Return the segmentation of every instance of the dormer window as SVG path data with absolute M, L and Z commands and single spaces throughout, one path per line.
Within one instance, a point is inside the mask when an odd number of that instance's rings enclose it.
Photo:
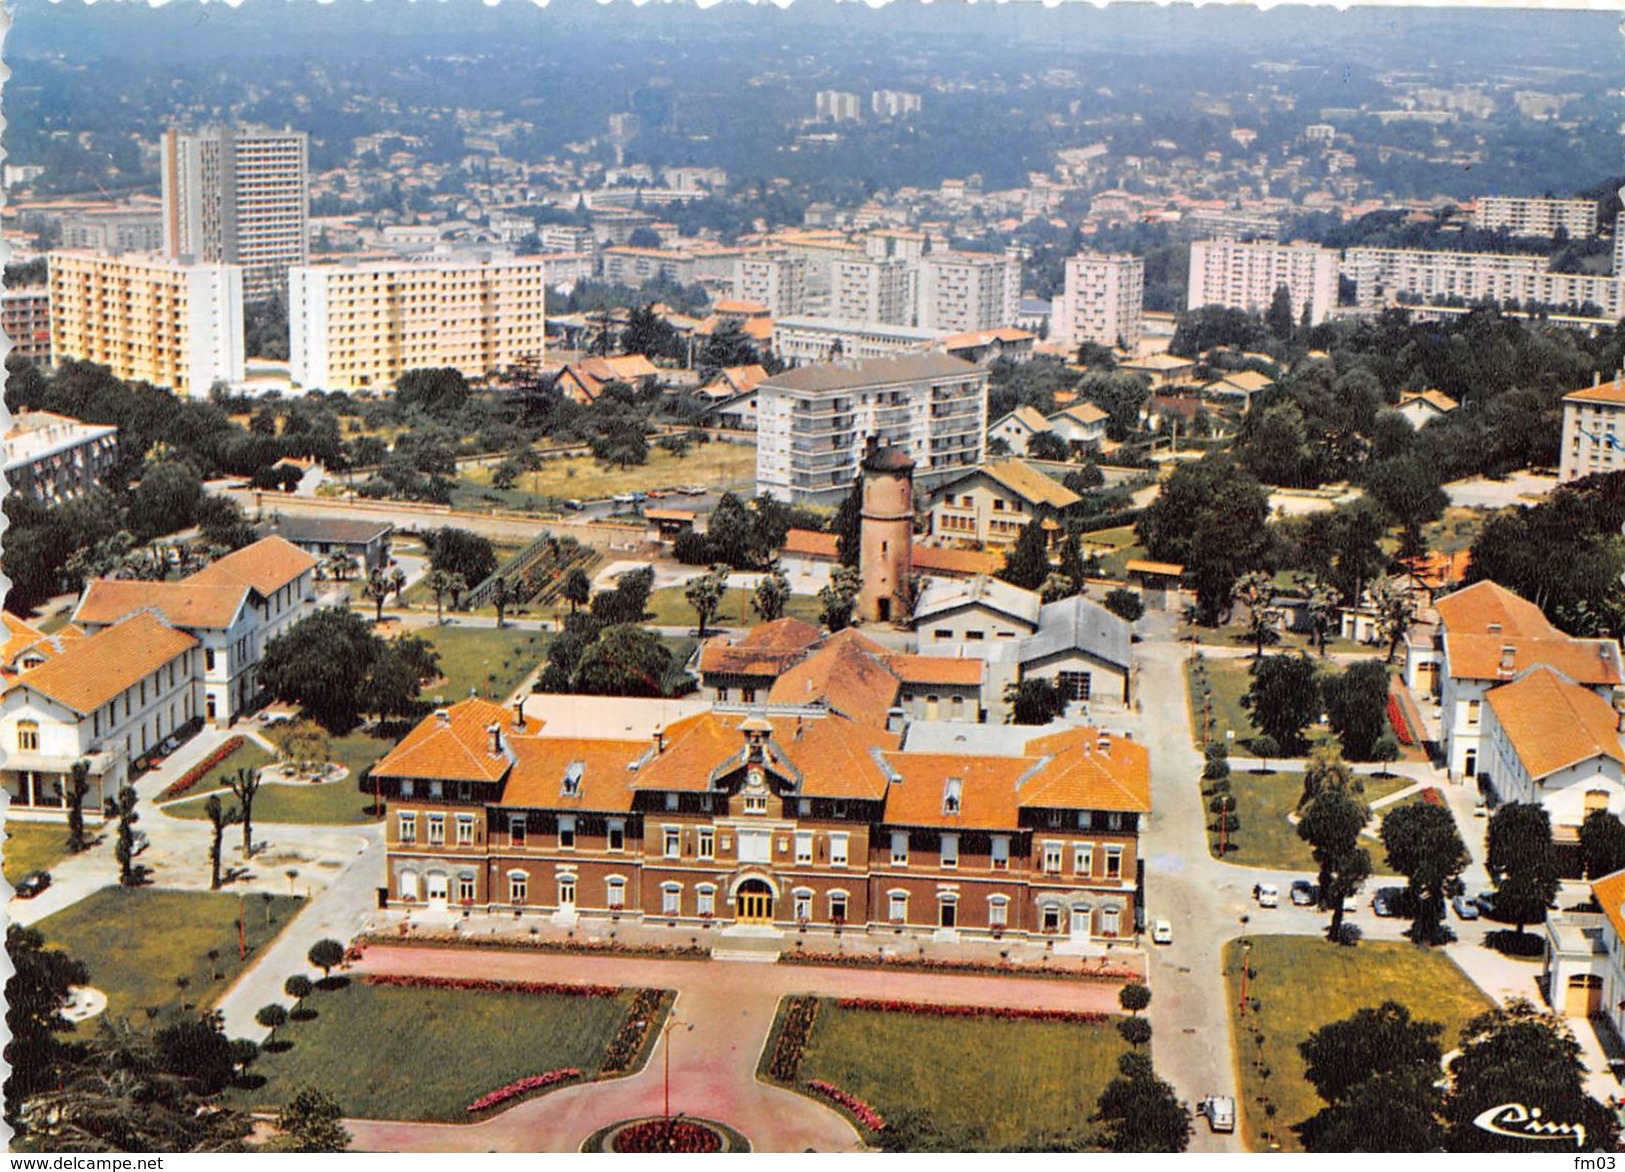
M 583 762 L 578 761 L 570 764 L 563 777 L 562 792 L 565 797 L 578 797 L 581 793 L 581 786 L 585 767 Z
M 963 779 L 959 778 L 951 778 L 946 781 L 943 802 L 943 814 L 948 815 L 958 815 L 961 810 Z

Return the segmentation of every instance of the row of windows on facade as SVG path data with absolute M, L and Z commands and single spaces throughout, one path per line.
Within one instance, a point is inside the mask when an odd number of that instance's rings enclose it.
M 946 833 L 938 836 L 937 866 L 947 869 L 957 868 L 960 854 L 960 834 Z M 710 827 L 696 828 L 692 857 L 710 861 L 716 858 L 717 830 Z M 1073 844 L 1073 874 L 1095 877 L 1095 844 Z M 829 867 L 849 866 L 849 835 L 834 831 L 828 835 Z M 577 819 L 572 816 L 561 816 L 553 843 L 557 850 L 574 851 L 577 844 Z M 1062 873 L 1066 843 L 1046 841 L 1042 845 L 1041 868 L 1045 873 Z M 475 846 L 476 818 L 473 814 L 454 815 L 454 846 Z M 683 835 L 681 827 L 662 827 L 661 858 L 683 859 Z M 794 862 L 798 865 L 814 865 L 814 834 L 808 830 L 794 832 Z M 890 863 L 896 866 L 908 866 L 910 855 L 910 832 L 898 831 L 890 835 Z M 438 813 L 425 814 L 426 846 L 445 846 L 446 815 Z M 1112 843 L 1103 849 L 1104 878 L 1121 878 L 1124 847 Z M 403 846 L 417 844 L 417 812 L 402 811 L 398 816 L 398 839 Z M 991 863 L 994 869 L 1008 869 L 1010 854 L 1010 836 L 998 835 L 991 838 Z M 623 820 L 609 820 L 605 847 L 617 854 L 626 850 L 626 828 Z M 510 847 L 528 846 L 529 828 L 523 816 L 514 816 L 509 825 Z M 1114 812 L 1106 814 L 1106 830 L 1121 830 L 1121 815 Z M 739 854 L 771 854 L 758 849 L 748 849 L 743 831 Z M 754 838 L 747 840 L 755 846 L 761 841 Z

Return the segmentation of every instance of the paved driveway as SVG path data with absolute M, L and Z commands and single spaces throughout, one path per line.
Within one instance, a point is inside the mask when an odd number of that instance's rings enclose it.
M 722 1120 L 747 1135 L 757 1152 L 854 1151 L 862 1147 L 858 1135 L 838 1112 L 803 1096 L 756 1081 L 756 1068 L 781 997 L 793 994 L 893 997 L 937 1003 L 1117 1011 L 1117 986 L 1109 983 L 833 969 L 772 964 L 655 960 L 374 946 L 356 968 L 360 971 L 407 973 L 673 988 L 678 991 L 674 1017 L 695 1027 L 671 1034 L 671 1110 Z M 523 1104 L 489 1121 L 468 1126 L 348 1120 L 358 1151 L 575 1151 L 594 1130 L 617 1120 L 662 1112 L 665 1054 L 658 1046 L 645 1069 L 630 1078 L 569 1088 Z

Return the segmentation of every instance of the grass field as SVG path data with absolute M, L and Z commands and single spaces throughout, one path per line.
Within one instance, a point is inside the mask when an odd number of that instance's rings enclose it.
M 331 825 L 363 824 L 374 821 L 371 795 L 362 793 L 353 777 L 342 781 L 319 785 L 266 784 L 259 790 L 254 803 L 255 842 L 261 841 L 259 826 L 268 824 Z M 206 795 L 165 806 L 164 813 L 174 817 L 197 820 L 206 819 Z M 227 808 L 234 808 L 237 803 L 229 794 L 221 794 Z M 228 832 L 228 842 L 240 841 L 240 830 Z
M 1316 870 L 1309 845 L 1298 837 L 1296 825 L 1287 819 L 1296 809 L 1303 785 L 1303 774 L 1292 770 L 1259 774 L 1247 769 L 1233 769 L 1230 775 L 1231 791 L 1236 800 L 1239 829 L 1231 835 L 1226 860 L 1237 865 L 1312 872 Z M 1400 776 L 1385 778 L 1366 776 L 1364 796 L 1368 803 L 1408 786 L 1411 780 Z M 1371 850 L 1374 870 L 1385 872 L 1380 844 L 1370 839 L 1364 844 Z M 1217 858 L 1217 836 L 1210 832 L 1210 849 Z
M 802 1079 L 824 1079 L 867 1102 L 889 1120 L 914 1109 L 927 1115 L 956 1149 L 990 1150 L 1036 1146 L 1046 1137 L 1084 1127 L 1104 1087 L 1117 1073 L 1117 1058 L 1128 1048 L 1112 1024 L 1092 1025 L 977 1019 L 933 1018 L 896 1013 L 844 1010 L 824 1001 L 799 1072 Z
M 67 831 L 66 822 L 22 822 L 7 820 L 3 857 L 3 870 L 6 880 L 14 886 L 21 877 L 35 870 L 51 870 L 69 854 L 66 847 Z
M 263 947 L 276 937 L 302 908 L 305 901 L 292 897 L 251 895 L 244 901 L 230 893 L 192 892 L 110 886 L 38 923 L 48 943 L 62 948 L 88 967 L 91 984 L 108 995 L 108 1015 L 146 1023 L 145 1009 L 157 1006 L 163 1019 L 179 1014 L 183 995 L 188 1011 L 209 1007 L 256 958 Z M 239 960 L 238 908 L 244 908 L 248 957 Z M 189 982 L 184 994 L 175 981 L 182 976 Z M 219 953 L 212 963 L 207 954 L 211 949 Z
M 1227 732 L 1235 733 L 1231 746 L 1233 751 L 1240 749 L 1238 744 L 1257 734 L 1249 714 L 1240 701 L 1251 685 L 1250 659 L 1226 659 L 1209 657 L 1204 660 L 1211 689 L 1210 705 L 1215 724 L 1214 738 L 1225 741 Z M 1191 723 L 1197 748 L 1202 746 L 1202 727 L 1205 704 L 1195 685 L 1192 663 L 1186 662 L 1187 694 L 1191 709 Z
M 683 587 L 669 587 L 652 591 L 646 613 L 646 622 L 652 625 L 695 627 L 697 622 L 695 612 L 684 596 Z M 730 589 L 725 592 L 721 606 L 711 622 L 716 626 L 753 626 L 761 621 L 751 606 L 753 592 L 741 589 Z M 792 595 L 787 602 L 785 616 L 800 619 L 816 626 L 820 623 L 822 608 L 818 598 L 808 595 Z
M 191 792 L 205 794 L 224 787 L 227 778 L 233 777 L 240 768 L 255 770 L 275 762 L 275 755 L 266 750 L 255 741 L 247 740 L 242 746 L 205 774 Z
M 1239 1019 L 1241 948 L 1236 940 L 1225 945 L 1224 962 L 1232 1031 L 1239 1063 L 1241 1123 L 1247 1145 L 1255 1151 L 1269 1147 L 1261 1134 L 1269 1121 L 1262 1101 L 1265 1096 L 1277 1106 L 1272 1138 L 1285 1150 L 1302 1151 L 1291 1128 L 1324 1106 L 1304 1077 L 1304 1066 L 1298 1047 L 1315 1029 L 1391 999 L 1407 1006 L 1414 1017 L 1444 1024 L 1441 1046 L 1447 1053 L 1457 1046 L 1462 1025 L 1493 1005 L 1445 954 L 1406 943 L 1368 941 L 1353 947 L 1332 945 L 1317 937 L 1264 936 L 1251 938 L 1249 998 L 1258 998 L 1259 1010 Z M 1254 1044 L 1254 1023 L 1263 1045 Z M 1260 1067 L 1271 1071 L 1266 1079 Z
M 454 506 L 490 505 L 487 494 L 505 502 L 521 503 L 527 498 L 539 504 L 552 500 L 596 500 L 624 493 L 672 487 L 695 483 L 715 489 L 753 490 L 756 467 L 755 446 L 717 442 L 694 446 L 685 457 L 677 457 L 656 446 L 651 446 L 647 464 L 624 469 L 609 467 L 586 455 L 547 460 L 540 470 L 522 474 L 513 490 L 492 490 L 490 478 L 494 465 L 463 469 L 454 495 Z M 684 507 L 679 499 L 673 507 Z
M 544 662 L 549 636 L 533 630 L 483 628 L 431 627 L 409 632 L 429 640 L 439 653 L 443 678 L 426 685 L 421 693 L 425 699 L 441 697 L 448 703 L 468 697 L 472 688 L 482 695 L 502 700 L 533 670 Z
M 600 1070 L 608 1044 L 626 1017 L 632 994 L 626 992 L 612 999 L 371 986 L 353 979 L 337 990 L 319 990 L 303 1002 L 315 1018 L 290 1023 L 277 1031 L 277 1040 L 293 1043 L 286 1051 L 263 1053 L 251 1070 L 268 1081 L 256 1090 L 231 1092 L 242 1105 L 274 1109 L 300 1087 L 309 1086 L 331 1092 L 349 1117 L 468 1123 L 467 1104 L 524 1076 L 575 1066 L 591 1079 Z
M 1467 508 L 1451 507 L 1446 509 L 1442 518 L 1423 527 L 1423 538 L 1429 550 L 1445 553 L 1453 553 L 1469 548 L 1492 513 L 1485 510 Z
M 1101 572 L 1105 577 L 1116 580 L 1124 579 L 1127 561 L 1146 558 L 1146 550 L 1136 542 L 1133 526 L 1122 526 L 1080 534 L 1086 549 L 1090 542 L 1113 546 L 1113 552 L 1104 556 L 1101 561 Z
M 1242 627 L 1235 625 L 1212 628 L 1192 624 L 1183 629 L 1185 634 L 1193 635 L 1201 646 L 1244 648 L 1251 652 L 1255 646 Z M 1292 632 L 1277 632 L 1277 641 L 1266 645 L 1265 654 L 1302 651 L 1312 656 L 1318 655 L 1318 649 L 1307 634 Z M 1335 635 L 1326 640 L 1327 653 L 1348 654 L 1369 653 L 1373 648 Z

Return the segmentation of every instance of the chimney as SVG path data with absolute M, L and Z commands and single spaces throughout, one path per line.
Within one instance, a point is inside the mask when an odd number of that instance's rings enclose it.
M 1502 632 L 1502 624 L 1498 622 L 1487 623 L 1486 630 L 1488 634 L 1498 634 Z
M 450 723 L 450 717 L 449 710 L 445 708 L 440 708 L 436 710 L 435 715 L 438 724 L 444 727 L 449 727 Z
M 1110 756 L 1111 742 L 1109 736 L 1101 732 L 1096 743 L 1096 747 L 1102 756 Z
M 500 724 L 493 723 L 486 728 L 490 741 L 489 752 L 493 757 L 502 755 L 503 750 Z
M 1612 698 L 1612 705 L 1616 715 L 1616 731 L 1625 735 L 1625 688 L 1616 687 L 1613 691 Z
M 514 722 L 516 731 L 524 731 L 526 728 L 526 722 L 523 697 L 522 696 L 514 700 Z
M 664 729 L 658 726 L 654 729 L 654 733 L 657 755 L 663 753 L 664 745 Z
M 886 724 L 887 732 L 903 733 L 906 723 L 906 715 L 902 707 L 894 707 L 888 710 Z

